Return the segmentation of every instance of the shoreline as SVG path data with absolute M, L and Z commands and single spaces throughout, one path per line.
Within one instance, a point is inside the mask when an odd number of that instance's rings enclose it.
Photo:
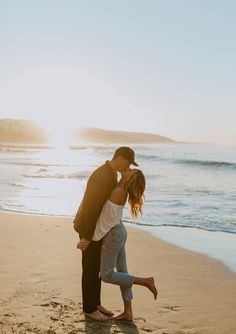
M 236 254 L 236 234 L 232 233 L 223 232 L 217 231 L 210 231 L 194 228 L 167 226 L 157 226 L 153 228 L 145 227 L 139 225 L 137 228 L 147 232 L 158 239 L 163 240 L 171 244 L 184 249 L 190 251 L 207 256 L 213 259 L 221 262 L 228 268 L 236 275 L 236 258 L 232 255 Z
M 132 224 L 132 222 L 123 221 L 126 226 L 130 226 L 148 233 L 155 238 L 163 240 L 171 244 L 186 250 L 206 255 L 213 259 L 220 261 L 236 275 L 236 258 L 232 258 L 232 254 L 236 254 L 236 234 L 231 232 L 211 231 L 193 227 L 171 226 L 162 226 L 154 225 L 150 226 L 139 224 Z M 0 209 L 0 214 L 4 213 L 11 214 L 28 215 L 30 216 L 55 218 L 64 219 L 73 219 L 74 216 L 63 216 L 43 214 L 29 213 L 17 211 L 13 211 Z
M 84 320 L 81 307 L 81 253 L 76 247 L 78 236 L 73 229 L 72 219 L 60 217 L 54 217 L 18 214 L 11 214 L 0 211 L 0 255 L 1 259 L 0 278 L 0 322 L 3 333 L 54 333 L 58 334 L 84 332 L 88 334 L 98 334 L 118 332 L 131 334 L 148 333 L 161 334 L 165 333 L 204 334 L 233 334 L 236 330 L 236 302 L 235 298 L 236 286 L 235 274 L 230 271 L 225 265 L 207 256 L 186 250 L 152 236 L 146 232 L 126 225 L 128 236 L 126 247 L 129 272 L 138 276 L 151 275 L 155 277 L 159 292 L 157 302 L 153 298 L 149 291 L 139 286 L 133 286 L 134 298 L 133 304 L 134 312 L 134 324 L 130 325 L 117 323 L 110 321 L 106 324 L 96 323 Z M 102 288 L 102 299 L 105 306 L 112 309 L 116 314 L 122 310 L 122 301 L 118 287 L 103 283 Z

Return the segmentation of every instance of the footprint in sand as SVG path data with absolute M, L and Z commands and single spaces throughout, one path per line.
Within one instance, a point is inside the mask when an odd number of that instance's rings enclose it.
M 176 312 L 180 310 L 180 306 L 175 305 L 171 306 L 172 305 L 168 305 L 166 306 L 162 306 L 160 307 L 160 311 L 158 312 L 163 313 L 167 313 L 169 311 L 174 311 Z
M 156 326 L 147 322 L 142 318 L 135 318 L 134 321 L 126 322 L 110 320 L 104 323 L 99 323 L 89 319 L 90 320 L 85 319 L 82 311 L 82 307 L 81 303 L 76 303 L 69 299 L 60 298 L 53 295 L 49 298 L 45 299 L 45 294 L 40 293 L 40 291 L 36 297 L 36 292 L 31 291 L 33 298 L 26 299 L 24 294 L 18 294 L 16 298 L 15 303 L 11 301 L 4 305 L 4 309 L 2 313 L 2 318 L 0 313 L 0 320 L 2 333 L 10 334 L 14 333 L 23 334 L 27 333 L 44 334 L 78 334 L 82 333 L 91 334 L 110 334 L 127 333 L 132 334 L 159 333 Z M 20 307 L 24 302 L 24 308 Z M 10 308 L 13 313 L 9 312 Z

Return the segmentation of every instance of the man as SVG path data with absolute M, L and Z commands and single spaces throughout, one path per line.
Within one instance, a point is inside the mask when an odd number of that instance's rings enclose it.
M 107 161 L 101 166 L 94 171 L 88 180 L 86 189 L 81 203 L 74 220 L 74 229 L 79 233 L 80 241 L 77 246 L 78 248 L 82 250 L 82 288 L 83 310 L 84 314 L 94 320 L 101 321 L 105 321 L 109 318 L 107 316 L 112 314 L 111 312 L 102 307 L 100 299 L 101 289 L 101 280 L 99 276 L 100 268 L 100 256 L 102 241 L 93 241 L 92 239 L 96 226 L 97 221 L 102 210 L 103 206 L 114 188 L 117 186 L 117 172 L 122 172 L 128 169 L 131 164 L 138 166 L 134 159 L 135 157 L 134 151 L 128 147 L 120 147 L 115 152 L 111 161 Z

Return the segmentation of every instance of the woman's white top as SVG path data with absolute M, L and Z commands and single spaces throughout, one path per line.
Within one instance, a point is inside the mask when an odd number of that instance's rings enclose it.
M 110 230 L 114 226 L 119 224 L 122 217 L 122 216 L 124 205 L 119 205 L 114 203 L 109 200 L 107 200 L 104 205 L 96 225 L 96 227 L 92 240 L 94 241 L 98 241 L 104 237 Z

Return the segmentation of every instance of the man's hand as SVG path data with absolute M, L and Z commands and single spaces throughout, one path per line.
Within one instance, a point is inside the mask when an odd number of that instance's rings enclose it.
M 81 251 L 85 251 L 88 246 L 89 246 L 90 243 L 91 242 L 85 239 L 81 239 L 77 244 L 77 248 L 81 250 Z

